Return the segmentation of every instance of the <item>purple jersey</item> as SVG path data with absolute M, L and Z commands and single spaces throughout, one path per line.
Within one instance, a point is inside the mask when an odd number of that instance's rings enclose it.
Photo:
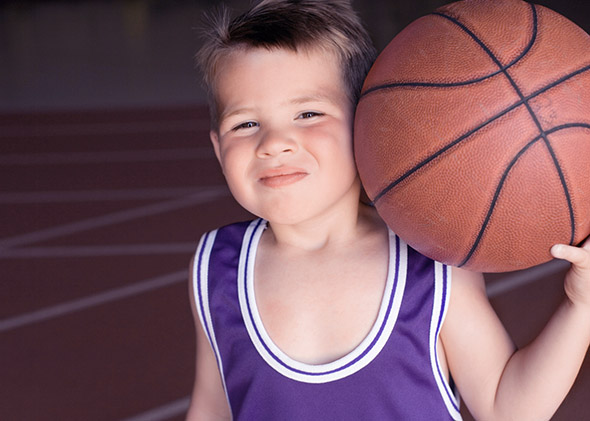
M 195 259 L 193 278 L 196 304 L 201 322 L 216 356 L 233 419 L 254 420 L 461 420 L 457 400 L 442 373 L 437 356 L 436 344 L 448 303 L 450 288 L 450 268 L 423 256 L 409 247 L 394 234 L 389 232 L 390 255 L 387 282 L 378 317 L 369 334 L 359 346 L 346 356 L 328 364 L 310 365 L 291 359 L 274 344 L 263 326 L 254 298 L 254 264 L 258 244 L 267 222 L 259 218 L 251 222 L 230 225 L 208 233 L 201 238 Z

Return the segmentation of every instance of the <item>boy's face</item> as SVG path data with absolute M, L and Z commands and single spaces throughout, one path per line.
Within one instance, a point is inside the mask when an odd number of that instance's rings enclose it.
M 245 209 L 272 222 L 283 224 L 292 224 L 323 216 L 358 202 L 360 186 L 354 161 L 352 142 L 353 106 L 344 89 L 338 60 L 331 54 L 319 51 L 297 53 L 285 50 L 248 49 L 234 53 L 223 61 L 216 79 L 219 129 L 211 132 L 211 140 L 232 194 Z

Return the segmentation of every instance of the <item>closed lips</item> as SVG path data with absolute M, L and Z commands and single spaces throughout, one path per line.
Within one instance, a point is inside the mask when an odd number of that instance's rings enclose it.
M 301 169 L 297 168 L 278 168 L 264 171 L 259 177 L 259 181 L 263 184 L 270 187 L 277 187 L 285 185 L 291 184 L 307 176 L 308 174 L 307 172 Z

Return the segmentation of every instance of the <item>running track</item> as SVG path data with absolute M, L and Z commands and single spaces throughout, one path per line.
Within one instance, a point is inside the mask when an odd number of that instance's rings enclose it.
M 181 108 L 59 113 L 0 115 L 0 277 L 0 420 L 131 420 L 135 421 L 182 420 L 187 407 L 194 371 L 194 336 L 187 291 L 187 264 L 202 232 L 232 221 L 249 218 L 229 196 L 208 141 L 207 113 L 203 107 Z M 561 278 L 565 267 L 554 262 L 528 271 L 487 276 L 490 298 L 518 345 L 523 345 L 539 331 L 562 296 Z M 554 420 L 579 420 L 588 418 L 587 390 L 590 386 L 590 372 L 587 361 L 571 393 Z

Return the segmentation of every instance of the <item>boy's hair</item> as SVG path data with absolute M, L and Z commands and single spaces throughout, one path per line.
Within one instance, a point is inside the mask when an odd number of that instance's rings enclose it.
M 357 103 L 365 77 L 376 56 L 376 52 L 369 35 L 348 0 L 261 0 L 248 11 L 231 20 L 227 9 L 222 9 L 219 15 L 209 20 L 209 28 L 204 30 L 205 41 L 197 56 L 197 63 L 202 72 L 209 103 L 212 128 L 218 129 L 215 78 L 220 61 L 235 51 L 246 48 L 287 49 L 292 51 L 320 49 L 334 53 L 339 60 L 344 83 L 349 97 L 353 104 Z

